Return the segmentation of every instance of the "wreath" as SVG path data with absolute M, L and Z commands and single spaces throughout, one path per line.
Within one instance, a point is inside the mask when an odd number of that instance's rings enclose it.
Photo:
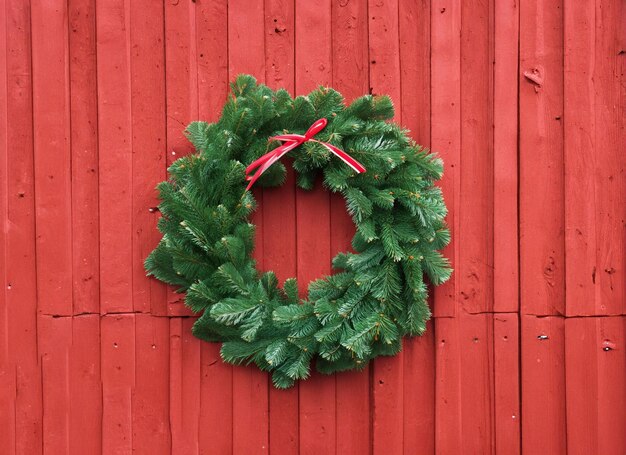
M 395 115 L 389 96 L 362 96 L 346 106 L 339 92 L 323 86 L 306 96 L 291 97 L 285 89 L 274 91 L 247 75 L 240 75 L 231 85 L 232 92 L 217 123 L 192 122 L 185 131 L 198 152 L 179 159 L 169 167 L 170 179 L 159 184 L 161 241 L 144 263 L 149 274 L 186 292 L 185 303 L 193 312 L 203 312 L 193 327 L 194 336 L 207 341 L 222 342 L 221 355 L 224 361 L 232 364 L 253 363 L 263 370 L 271 372 L 274 385 L 284 389 L 309 376 L 312 360 L 322 374 L 361 368 L 378 355 L 393 355 L 401 350 L 403 335 L 421 335 L 430 316 L 425 275 L 435 286 L 447 280 L 452 270 L 440 251 L 451 239 L 444 220 L 446 209 L 441 191 L 434 182 L 442 177 L 443 161 L 412 141 L 402 127 L 387 121 Z M 338 273 L 309 282 L 307 298 L 299 299 L 297 280 L 287 279 L 281 289 L 274 272 L 258 273 L 252 256 L 255 226 L 248 219 L 256 205 L 249 186 L 273 187 L 283 184 L 287 170 L 277 159 L 294 148 L 293 163 L 299 188 L 310 190 L 319 174 L 328 190 L 342 194 L 357 229 L 352 242 L 353 252 L 338 253 L 331 263 Z

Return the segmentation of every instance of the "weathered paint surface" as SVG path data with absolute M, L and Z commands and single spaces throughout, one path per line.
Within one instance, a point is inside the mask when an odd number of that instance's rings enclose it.
M 625 118 L 626 6 L 622 0 L 492 0 L 460 2 L 449 0 L 63 0 L 0 0 L 0 391 L 0 454 L 167 454 L 382 454 L 536 453 L 626 454 L 626 292 L 625 259 L 626 179 Z M 223 365 L 217 345 L 200 342 L 189 333 L 194 320 L 172 289 L 145 277 L 142 261 L 158 241 L 155 184 L 165 178 L 167 165 L 192 150 L 181 131 L 192 119 L 215 120 L 227 95 L 229 80 L 243 71 L 263 82 L 301 95 L 321 84 L 334 86 L 350 100 L 364 93 L 389 94 L 396 105 L 396 119 L 411 130 L 412 138 L 440 154 L 447 164 L 442 182 L 454 241 L 446 250 L 456 270 L 450 281 L 432 292 L 433 317 L 423 338 L 406 340 L 401 355 L 376 360 L 362 372 L 313 377 L 286 392 L 273 389 L 266 375 L 254 369 Z M 292 172 L 281 189 L 255 190 L 261 206 L 253 218 L 259 229 L 255 254 L 262 269 L 274 269 L 281 280 L 296 275 L 302 283 L 330 271 L 330 257 L 348 247 L 354 229 L 341 200 L 319 189 L 308 193 L 296 189 Z

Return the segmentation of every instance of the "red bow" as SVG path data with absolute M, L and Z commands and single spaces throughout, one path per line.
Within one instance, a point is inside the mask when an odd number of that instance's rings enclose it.
M 304 135 L 294 134 L 287 134 L 271 137 L 270 140 L 277 140 L 285 142 L 282 145 L 264 155 L 249 165 L 246 169 L 246 178 L 249 182 L 247 189 L 248 191 L 259 177 L 274 163 L 287 153 L 305 142 L 310 141 L 316 142 L 324 146 L 358 173 L 365 172 L 365 167 L 345 152 L 331 144 L 313 139 L 314 136 L 327 126 L 327 119 L 321 118 L 311 125 Z M 250 175 L 255 168 L 257 170 L 254 175 Z

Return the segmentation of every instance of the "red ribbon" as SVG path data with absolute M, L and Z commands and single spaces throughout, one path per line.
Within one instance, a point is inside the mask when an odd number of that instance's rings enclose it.
M 246 179 L 249 183 L 246 189 L 249 190 L 259 177 L 273 164 L 290 151 L 307 141 L 317 142 L 325 147 L 338 157 L 358 173 L 362 173 L 366 171 L 365 167 L 345 152 L 331 144 L 313 139 L 314 136 L 326 127 L 328 121 L 324 118 L 321 118 L 311 125 L 304 135 L 294 134 L 287 134 L 270 137 L 270 140 L 277 140 L 285 142 L 282 145 L 264 155 L 249 165 L 246 169 Z M 257 169 L 253 176 L 250 174 Z

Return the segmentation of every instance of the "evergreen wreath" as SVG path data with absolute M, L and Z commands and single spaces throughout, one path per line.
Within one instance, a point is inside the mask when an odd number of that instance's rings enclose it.
M 179 292 L 186 292 L 185 304 L 195 312 L 203 312 L 193 327 L 194 336 L 212 342 L 222 342 L 221 355 L 224 361 L 232 364 L 254 363 L 262 370 L 271 371 L 274 386 L 287 389 L 297 380 L 309 377 L 312 359 L 321 373 L 360 369 L 378 355 L 393 355 L 401 351 L 403 335 L 421 335 L 430 316 L 424 274 L 435 286 L 447 280 L 452 272 L 447 259 L 438 251 L 451 241 L 444 219 L 446 210 L 441 191 L 434 182 L 442 177 L 443 161 L 413 142 L 402 127 L 387 121 L 395 115 L 390 97 L 365 95 L 345 107 L 342 96 L 333 89 L 321 87 L 308 95 L 292 98 L 286 90 L 274 91 L 247 75 L 240 75 L 231 85 L 232 92 L 217 123 L 192 122 L 185 131 L 198 152 L 177 160 L 169 168 L 171 179 L 157 185 L 161 200 L 158 227 L 164 237 L 145 261 L 148 274 L 177 287 Z M 251 254 L 254 247 L 254 225 L 247 219 L 256 206 L 252 193 L 245 188 L 246 167 L 281 144 L 275 134 L 304 133 L 319 119 L 327 119 L 315 138 L 298 145 L 292 159 L 299 187 L 309 191 L 320 173 L 326 189 L 342 194 L 356 227 L 351 252 L 339 253 L 331 263 L 339 273 L 310 282 L 307 299 L 299 299 L 296 279 L 287 279 L 282 288 L 273 272 L 258 273 Z M 278 161 L 259 178 L 257 184 L 262 187 L 280 186 L 285 180 L 286 168 Z M 336 158 L 322 142 L 333 144 L 363 164 L 368 172 L 360 173 Z

